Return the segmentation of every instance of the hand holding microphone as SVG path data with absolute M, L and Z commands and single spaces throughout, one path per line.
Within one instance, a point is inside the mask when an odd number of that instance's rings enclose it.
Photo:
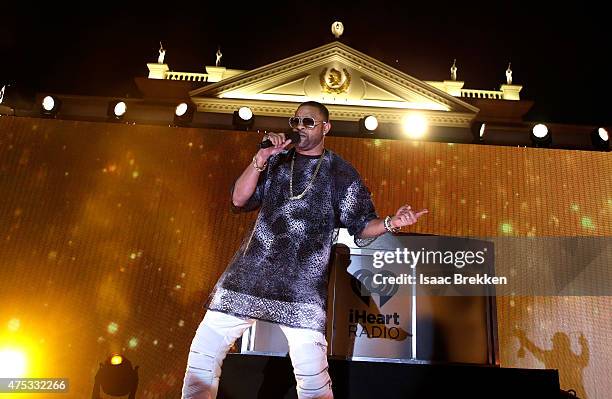
M 277 148 L 285 144 L 286 140 L 291 140 L 291 143 L 285 145 L 291 144 L 297 145 L 300 141 L 300 137 L 299 133 L 292 131 L 288 133 L 274 133 L 272 132 L 268 133 L 264 136 L 264 140 L 260 144 L 260 148 L 264 149 L 266 148 L 273 147 Z
M 267 162 L 268 158 L 283 151 L 292 144 L 297 145 L 300 140 L 300 136 L 298 132 L 282 133 L 278 133 L 270 132 L 265 135 L 263 140 L 259 145 L 260 149 L 257 155 L 258 161 Z

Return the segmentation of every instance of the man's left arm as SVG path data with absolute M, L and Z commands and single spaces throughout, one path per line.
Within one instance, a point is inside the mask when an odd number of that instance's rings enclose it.
M 388 226 L 392 229 L 400 229 L 403 227 L 415 224 L 420 217 L 429 212 L 426 208 L 417 212 L 413 211 L 410 205 L 406 204 L 399 208 L 394 216 L 390 217 L 387 222 Z M 358 236 L 362 239 L 371 238 L 375 238 L 389 231 L 385 225 L 385 218 L 378 218 L 370 221 Z

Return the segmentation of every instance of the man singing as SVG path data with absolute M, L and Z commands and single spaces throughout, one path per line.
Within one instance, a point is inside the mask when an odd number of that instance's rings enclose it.
M 282 134 L 271 133 L 267 135 L 273 146 L 258 151 L 235 184 L 232 193 L 232 206 L 242 211 L 260 210 L 252 231 L 248 234 L 211 294 L 206 306 L 208 310 L 197 330 L 190 349 L 182 393 L 184 398 L 211 399 L 216 397 L 223 360 L 232 345 L 255 320 L 263 320 L 279 324 L 289 343 L 289 351 L 297 384 L 298 398 L 333 398 L 328 368 L 325 333 L 328 266 L 335 228 L 346 227 L 358 245 L 366 244 L 387 231 L 394 232 L 413 223 L 428 210 L 413 211 L 409 205 L 400 206 L 395 215 L 382 219 L 377 217 L 369 191 L 354 168 L 339 156 L 324 147 L 324 138 L 331 128 L 328 109 L 320 103 L 309 101 L 300 105 L 288 122 L 294 132 L 299 134 L 300 142 L 293 143 Z

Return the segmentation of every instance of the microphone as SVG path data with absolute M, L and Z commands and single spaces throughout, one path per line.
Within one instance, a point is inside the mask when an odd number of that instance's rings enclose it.
M 290 131 L 292 132 L 285 133 L 286 140 L 287 139 L 291 139 L 291 144 L 297 145 L 300 141 L 301 138 L 298 132 Z M 268 148 L 273 146 L 273 142 L 269 139 L 263 140 L 265 141 L 260 142 L 259 147 L 263 149 L 264 148 Z

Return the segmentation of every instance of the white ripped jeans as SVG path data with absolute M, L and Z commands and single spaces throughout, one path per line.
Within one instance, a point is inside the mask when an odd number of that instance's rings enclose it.
M 191 345 L 182 391 L 182 399 L 216 399 L 222 363 L 232 345 L 255 320 L 238 318 L 224 313 L 208 310 L 197 330 Z M 330 377 L 328 373 L 327 353 L 327 342 L 322 333 L 313 330 L 287 327 L 280 326 L 288 341 L 290 356 L 297 384 L 297 394 L 299 399 L 333 399 Z

